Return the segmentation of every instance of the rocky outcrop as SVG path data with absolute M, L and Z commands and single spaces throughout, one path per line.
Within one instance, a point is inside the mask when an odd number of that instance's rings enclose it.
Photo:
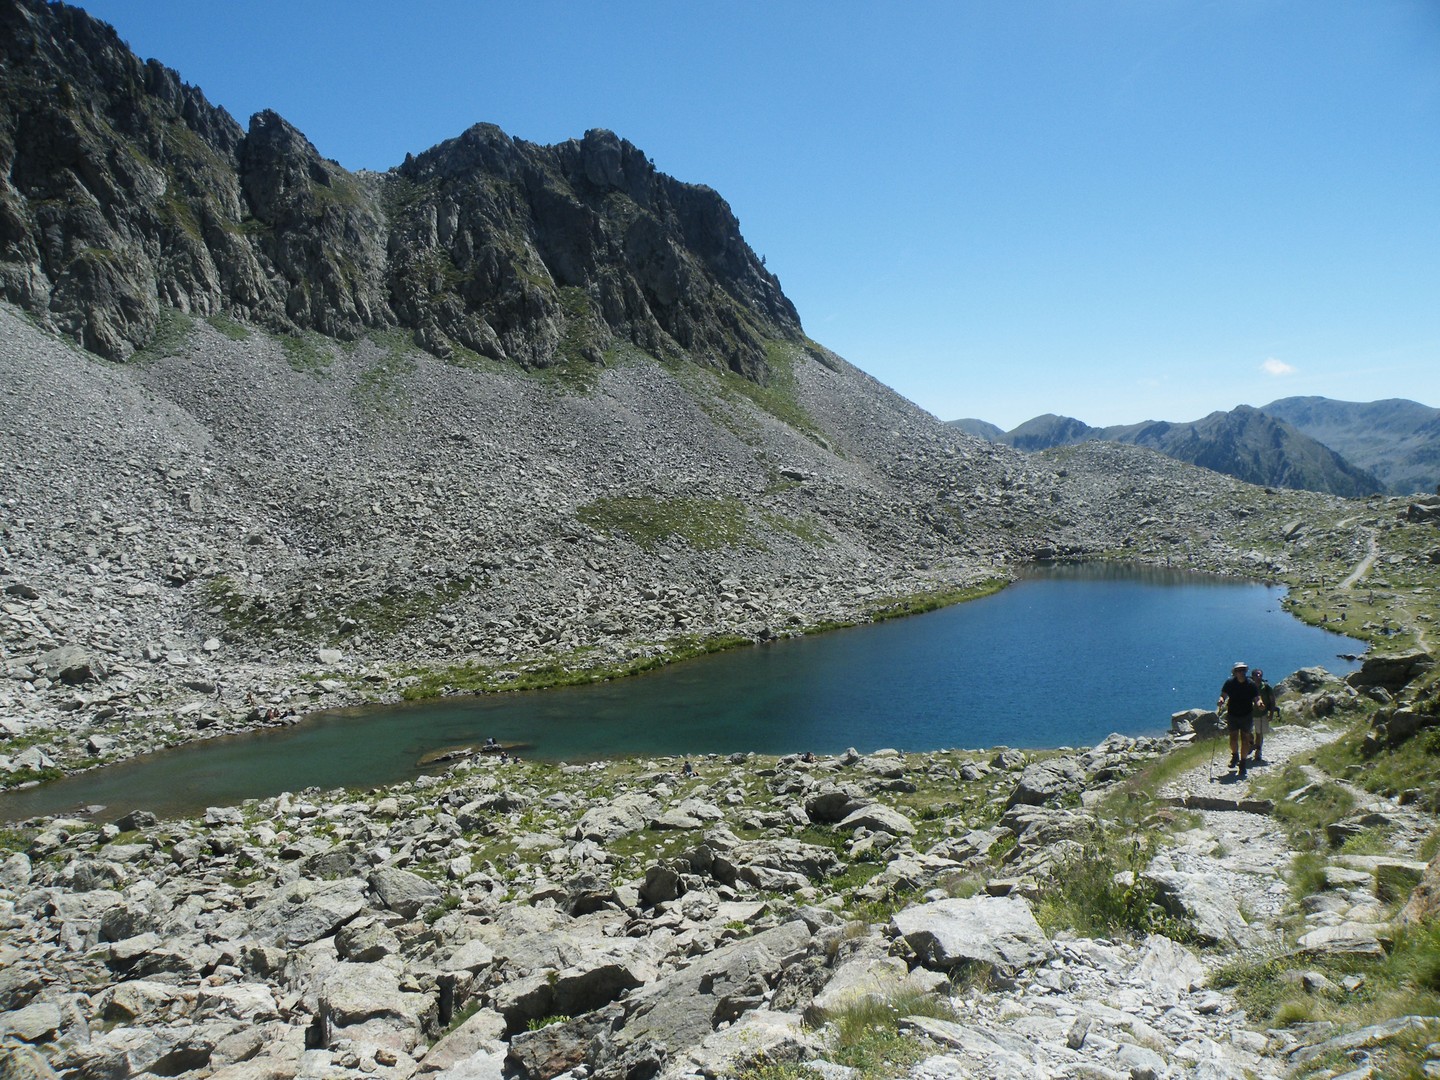
M 322 157 L 304 136 L 272 111 L 256 114 L 245 129 L 159 62 L 140 62 L 108 27 L 76 8 L 34 0 L 6 0 L 0 9 L 3 73 L 0 88 L 0 295 L 95 353 L 118 361 L 154 344 L 172 310 L 195 315 L 227 315 L 289 333 L 312 331 L 350 341 L 368 331 L 398 328 L 437 357 L 483 356 L 536 368 L 562 363 L 601 367 L 616 344 L 732 370 L 760 384 L 770 381 L 770 342 L 803 340 L 797 313 L 739 233 L 738 223 L 718 193 L 663 176 L 636 147 L 603 130 L 555 147 L 532 146 L 482 124 L 382 175 L 352 173 Z

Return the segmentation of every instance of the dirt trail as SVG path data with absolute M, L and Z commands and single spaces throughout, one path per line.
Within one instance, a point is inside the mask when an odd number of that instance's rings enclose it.
M 1278 951 L 1284 946 L 1282 921 L 1287 913 L 1289 887 L 1281 875 L 1289 868 L 1294 853 L 1282 828 L 1267 814 L 1239 808 L 1252 799 L 1251 778 L 1281 768 L 1290 758 L 1337 739 L 1344 731 L 1340 727 L 1283 725 L 1272 728 L 1264 743 L 1264 764 L 1253 767 L 1244 781 L 1228 766 L 1229 748 L 1226 738 L 1217 739 L 1213 762 L 1182 775 L 1160 791 L 1161 798 L 1187 798 L 1194 803 L 1229 802 L 1231 809 L 1201 809 L 1202 827 L 1178 836 L 1175 846 L 1161 850 L 1180 870 L 1205 876 L 1234 901 L 1246 924 L 1236 929 L 1238 944 Z M 1222 956 L 1206 962 L 1221 963 L 1229 958 Z
M 1344 590 L 1352 589 L 1357 582 L 1368 573 L 1379 554 L 1379 549 L 1376 531 L 1372 528 L 1369 532 L 1366 556 L 1362 558 L 1353 571 L 1339 584 L 1338 588 Z
M 1192 769 L 1160 790 L 1161 798 L 1188 800 L 1192 806 L 1224 806 L 1229 808 L 1199 809 L 1202 825 L 1177 837 L 1174 844 L 1160 852 L 1180 870 L 1201 876 L 1218 887 L 1219 894 L 1232 899 L 1244 921 L 1235 932 L 1236 944 L 1268 953 L 1286 950 L 1285 922 L 1294 912 L 1286 875 L 1296 853 L 1281 826 L 1253 800 L 1252 781 L 1259 776 L 1280 769 L 1290 759 L 1338 739 L 1348 727 L 1328 724 L 1308 726 L 1285 724 L 1272 727 L 1264 742 L 1264 764 L 1250 767 L 1246 780 L 1229 767 L 1228 739 L 1218 739 L 1213 763 Z M 1353 794 L 1357 810 L 1379 811 L 1392 822 L 1391 846 L 1396 856 L 1413 859 L 1433 824 L 1418 811 L 1337 780 Z M 1203 956 L 1208 967 L 1225 963 L 1231 958 L 1223 954 Z

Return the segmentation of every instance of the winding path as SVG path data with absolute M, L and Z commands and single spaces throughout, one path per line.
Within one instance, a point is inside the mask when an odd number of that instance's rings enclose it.
M 1367 553 L 1356 566 L 1354 570 L 1339 584 L 1338 588 L 1344 590 L 1352 589 L 1356 583 L 1368 573 L 1379 554 L 1379 548 L 1376 530 L 1371 527 L 1368 538 Z

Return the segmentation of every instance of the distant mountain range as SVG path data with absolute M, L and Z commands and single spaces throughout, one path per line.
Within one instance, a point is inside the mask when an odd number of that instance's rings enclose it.
M 1390 493 L 1434 492 L 1440 482 L 1440 410 L 1406 399 L 1388 399 L 1365 403 L 1346 402 L 1317 397 L 1294 397 L 1281 399 L 1262 407 L 1261 411 L 1286 423 L 1336 451 L 1352 464 L 1376 475 Z
M 1242 406 L 1187 423 L 1157 421 L 1093 428 L 1074 418 L 1045 413 L 1007 432 L 985 421 L 971 418 L 951 421 L 952 426 L 985 439 L 1029 452 L 1089 441 L 1111 441 L 1147 447 L 1181 460 L 1256 484 L 1326 492 L 1347 497 L 1359 497 L 1378 492 L 1401 494 L 1435 490 L 1440 480 L 1440 410 L 1399 398 L 1360 404 L 1317 397 L 1293 397 L 1261 407 Z

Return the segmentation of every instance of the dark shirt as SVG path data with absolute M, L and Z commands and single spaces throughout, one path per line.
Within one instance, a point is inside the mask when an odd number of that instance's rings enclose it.
M 1228 701 L 1228 711 L 1231 717 L 1239 719 L 1252 716 L 1259 691 L 1248 679 L 1231 678 L 1222 685 L 1221 697 Z

